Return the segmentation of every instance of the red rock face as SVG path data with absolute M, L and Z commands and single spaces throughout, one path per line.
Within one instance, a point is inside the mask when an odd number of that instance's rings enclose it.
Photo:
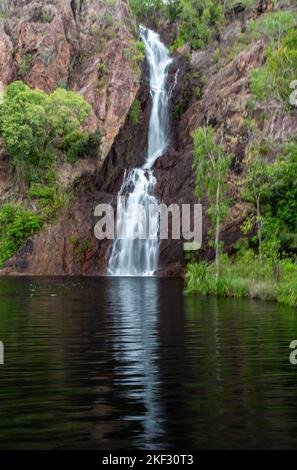
M 94 189 L 88 196 L 76 198 L 72 203 L 71 208 L 62 212 L 57 223 L 49 226 L 33 238 L 28 239 L 18 251 L 15 256 L 7 262 L 2 274 L 49 275 L 71 276 L 80 275 L 93 275 L 104 274 L 109 255 L 110 241 L 99 242 L 94 236 L 93 228 L 95 223 L 94 210 L 97 204 L 110 202 L 111 196 L 99 192 Z
M 140 166 L 144 159 L 150 110 L 150 104 L 147 81 L 148 71 L 144 70 L 142 83 L 137 96 L 141 105 L 140 122 L 134 126 L 127 117 L 127 112 L 138 90 L 138 82 L 133 68 L 123 53 L 131 37 L 131 21 L 125 1 L 117 1 L 113 19 L 121 24 L 114 37 L 108 36 L 106 42 L 101 43 L 102 17 L 107 11 L 103 9 L 99 15 L 93 1 L 76 2 L 75 15 L 67 2 L 52 2 L 56 17 L 52 26 L 62 25 L 59 31 L 61 41 L 56 41 L 55 34 L 45 43 L 45 33 L 35 29 L 51 27 L 28 20 L 24 12 L 21 20 L 17 17 L 9 23 L 9 34 L 0 47 L 1 54 L 12 64 L 12 75 L 5 69 L 10 81 L 17 67 L 27 50 L 32 54 L 32 62 L 26 80 L 32 80 L 33 86 L 54 86 L 58 77 L 66 76 L 71 88 L 80 91 L 91 104 L 93 112 L 87 125 L 89 129 L 100 127 L 104 130 L 103 160 L 92 166 L 92 162 L 79 163 L 74 167 L 60 169 L 60 177 L 64 185 L 71 187 L 74 175 L 83 187 L 68 209 L 61 213 L 57 223 L 45 229 L 24 244 L 14 258 L 7 262 L 3 274 L 78 275 L 96 275 L 105 274 L 111 245 L 110 241 L 99 241 L 94 237 L 93 228 L 95 223 L 94 208 L 98 203 L 113 202 L 121 185 L 125 168 Z M 244 212 L 250 211 L 250 207 L 241 200 L 236 180 L 246 169 L 251 142 L 258 137 L 246 131 L 244 121 L 247 116 L 247 103 L 251 96 L 249 88 L 249 72 L 251 68 L 260 67 L 265 59 L 265 44 L 258 41 L 236 56 L 233 61 L 215 59 L 215 47 L 211 46 L 204 51 L 192 53 L 192 59 L 188 61 L 189 49 L 178 50 L 170 73 L 168 87 L 176 83 L 172 93 L 171 144 L 166 153 L 155 165 L 156 185 L 155 194 L 162 203 L 192 204 L 196 202 L 194 189 L 195 177 L 192 167 L 194 153 L 191 134 L 198 126 L 212 125 L 222 139 L 222 143 L 227 151 L 233 155 L 232 169 L 228 183 L 233 204 L 221 233 L 227 252 L 232 253 L 236 241 L 240 238 Z M 277 113 L 271 113 L 262 125 L 262 129 L 271 139 L 280 144 L 297 131 L 296 113 L 286 113 L 284 109 L 278 108 Z M 168 276 L 181 275 L 185 264 L 182 240 L 162 240 L 160 251 L 159 275 Z M 61 51 L 52 58 L 57 67 L 49 65 L 43 69 L 44 78 L 40 78 L 34 67 L 40 67 L 40 48 L 48 44 L 59 46 Z M 207 215 L 207 201 L 203 200 L 203 246 L 197 255 L 202 259 L 212 259 L 214 254 L 208 243 L 209 219 Z M 235 32 L 241 31 L 237 20 L 235 28 L 229 26 L 221 39 L 223 52 L 236 38 Z M 266 102 L 256 110 L 260 114 L 266 109 L 273 108 L 273 103 Z M 13 61 L 10 44 L 14 45 L 19 56 L 17 63 Z M 101 64 L 107 67 L 102 77 L 97 74 Z M 28 8 L 37 2 L 21 2 Z M 197 97 L 197 88 L 201 88 L 201 96 Z M 64 59 L 67 66 L 63 69 Z M 176 116 L 176 109 L 181 111 Z
M 66 39 L 63 22 L 61 17 L 55 15 L 50 24 L 50 28 L 43 25 L 39 29 L 34 24 L 24 22 L 19 25 L 18 34 L 18 41 L 16 51 L 16 60 L 18 69 L 21 76 L 31 88 L 37 88 L 49 93 L 52 92 L 59 83 L 68 81 L 71 56 L 70 53 L 70 45 Z
M 134 36 L 135 29 L 126 0 L 117 0 L 113 3 L 95 0 L 54 0 L 50 4 L 46 1 L 28 1 L 14 0 L 10 5 L 6 20 L 0 20 L 0 78 L 6 85 L 17 78 L 23 80 L 32 88 L 38 88 L 48 93 L 53 91 L 57 86 L 65 86 L 82 94 L 91 105 L 92 113 L 84 127 L 91 131 L 100 128 L 103 134 L 102 151 L 102 161 L 106 156 L 115 138 L 124 122 L 139 86 L 139 80 L 133 64 L 125 58 L 124 50 L 130 47 Z
M 13 45 L 9 37 L 6 33 L 4 28 L 4 24 L 0 22 L 0 79 L 4 85 L 6 85 L 15 79 L 16 75 L 16 67 L 13 60 Z
M 86 130 L 93 131 L 99 128 L 103 135 L 100 159 L 78 161 L 74 165 L 64 164 L 58 168 L 59 183 L 70 190 L 75 179 L 91 179 L 93 189 L 93 182 L 125 120 L 139 87 L 139 77 L 134 63 L 127 59 L 125 51 L 136 37 L 136 29 L 127 0 L 116 0 L 110 3 L 103 0 L 66 0 L 39 1 L 13 0 L 8 3 L 9 7 L 0 19 L 0 80 L 6 85 L 14 80 L 21 79 L 32 88 L 38 88 L 50 94 L 58 86 L 65 86 L 69 89 L 81 93 L 90 104 L 92 109 L 91 114 L 84 126 Z M 35 238 L 27 241 L 12 260 L 8 261 L 4 273 L 59 274 L 85 274 L 102 272 L 105 264 L 106 251 L 104 244 L 100 248 L 93 236 L 94 208 L 100 200 L 92 193 L 86 197 L 76 199 L 69 210 L 61 213 L 57 224 L 42 230 Z M 13 188 L 9 179 L 9 158 L 0 142 L 0 202 L 5 202 Z M 81 243 L 86 243 L 82 250 Z

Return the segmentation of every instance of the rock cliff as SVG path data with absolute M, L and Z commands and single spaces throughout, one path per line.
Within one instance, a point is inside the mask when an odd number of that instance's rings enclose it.
M 116 1 L 113 6 L 95 8 L 98 2 L 86 1 L 47 1 L 47 9 L 42 9 L 42 2 L 13 1 L 7 21 L 0 28 L 1 41 L 0 50 L 0 69 L 5 84 L 20 76 L 31 86 L 52 91 L 59 80 L 66 80 L 71 89 L 80 91 L 92 105 L 92 115 L 87 125 L 92 129 L 99 127 L 104 130 L 101 161 L 94 166 L 63 169 L 67 183 L 72 186 L 75 196 L 70 205 L 63 210 L 55 224 L 48 226 L 23 245 L 14 258 L 7 262 L 3 273 L 58 275 L 96 275 L 105 273 L 111 245 L 109 241 L 98 242 L 93 235 L 95 205 L 102 202 L 113 202 L 121 185 L 125 169 L 135 167 L 143 162 L 146 147 L 150 102 L 148 90 L 148 71 L 144 63 L 140 88 L 135 69 L 123 52 L 133 37 L 135 27 L 125 1 Z M 296 111 L 287 114 L 284 106 L 275 107 L 271 100 L 260 105 L 253 111 L 257 129 L 252 131 L 247 127 L 248 103 L 251 97 L 250 83 L 250 70 L 264 65 L 267 38 L 250 42 L 240 53 L 229 55 L 245 27 L 245 15 L 233 21 L 222 33 L 218 44 L 209 46 L 201 51 L 191 52 L 187 45 L 175 51 L 168 84 L 171 89 L 171 143 L 165 155 L 155 163 L 155 173 L 157 180 L 156 195 L 163 203 L 194 203 L 193 145 L 191 135 L 197 126 L 212 125 L 220 136 L 224 147 L 233 157 L 228 189 L 233 202 L 222 231 L 222 237 L 227 251 L 231 254 L 235 243 L 240 237 L 244 213 L 250 210 L 249 205 L 241 200 L 236 182 L 248 164 L 249 152 L 254 141 L 265 136 L 275 142 L 274 149 L 297 131 Z M 168 240 L 161 243 L 159 274 L 167 276 L 181 275 L 185 263 L 182 240 Z M 206 242 L 210 223 L 206 213 L 207 201 L 204 201 L 204 244 L 199 254 L 201 258 L 212 259 L 213 253 Z M 139 122 L 134 124 L 127 113 L 135 97 L 140 102 Z M 106 64 L 107 72 L 98 89 L 98 64 Z M 267 158 L 274 158 L 273 149 Z M 110 14 L 112 26 L 106 19 Z M 163 37 L 171 37 L 167 30 Z M 27 69 L 23 64 L 28 57 Z M 3 153 L 3 163 L 8 159 Z
M 94 0 L 70 0 L 34 1 L 11 0 L 7 2 L 7 6 L 0 19 L 0 79 L 5 85 L 16 79 L 21 79 L 32 88 L 37 88 L 49 93 L 59 86 L 64 86 L 82 94 L 91 105 L 92 113 L 85 125 L 90 130 L 100 129 L 103 134 L 101 154 L 102 161 L 106 157 L 117 134 L 122 126 L 139 86 L 137 71 L 125 53 L 135 37 L 135 26 L 126 0 L 117 0 L 110 2 Z

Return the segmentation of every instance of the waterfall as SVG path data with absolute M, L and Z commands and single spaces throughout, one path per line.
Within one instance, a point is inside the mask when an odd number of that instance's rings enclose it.
M 108 269 L 109 275 L 128 276 L 152 276 L 158 268 L 159 246 L 159 222 L 158 201 L 154 195 L 156 180 L 152 168 L 155 162 L 164 152 L 168 144 L 168 105 L 169 97 L 166 87 L 169 66 L 172 62 L 168 50 L 161 41 L 158 34 L 144 27 L 140 27 L 140 34 L 145 46 L 147 60 L 149 65 L 150 77 L 150 93 L 152 101 L 152 107 L 149 124 L 148 137 L 148 152 L 143 166 L 130 171 L 125 175 L 123 184 L 118 194 L 117 215 L 117 234 L 125 227 L 125 237 L 116 238 L 113 243 Z M 144 237 L 136 236 L 141 232 L 147 235 Z

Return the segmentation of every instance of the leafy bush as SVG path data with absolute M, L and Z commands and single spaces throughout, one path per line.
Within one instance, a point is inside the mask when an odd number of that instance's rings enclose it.
M 98 156 L 98 151 L 101 141 L 101 134 L 99 130 L 92 132 L 85 133 L 78 131 L 74 131 L 66 136 L 61 145 L 61 149 L 66 155 L 68 160 L 75 161 L 80 158 L 93 157 Z
M 56 90 L 58 88 L 66 89 L 68 88 L 67 81 L 62 79 L 60 80 L 56 83 L 56 88 L 55 86 Z
M 129 47 L 128 47 L 123 50 L 123 54 L 125 58 L 131 62 L 134 66 L 135 71 L 138 77 L 140 77 L 141 73 L 141 71 L 140 64 L 144 61 L 145 57 L 145 47 L 142 41 L 132 41 Z
M 184 38 L 178 37 L 175 42 L 171 45 L 169 49 L 170 53 L 171 54 L 172 54 L 178 49 L 186 44 L 186 42 Z
M 161 0 L 130 0 L 130 5 L 132 10 L 138 19 L 144 19 L 142 18 L 147 17 L 150 15 L 155 15 L 157 11 L 161 9 L 163 6 L 163 1 Z
M 79 94 L 60 88 L 50 95 L 38 90 L 32 90 L 20 80 L 9 85 L 6 90 L 0 116 L 0 134 L 8 151 L 12 158 L 12 162 L 16 170 L 18 179 L 29 184 L 33 181 L 39 181 L 54 162 L 56 149 L 62 140 L 77 129 L 90 113 L 90 106 Z
M 133 41 L 129 47 L 124 49 L 123 53 L 126 59 L 136 63 L 141 63 L 145 58 L 145 47 L 142 41 Z
M 270 47 L 267 52 L 267 59 L 263 68 L 259 69 L 255 69 L 251 71 L 251 82 L 250 84 L 251 90 L 257 98 L 261 101 L 271 96 L 282 102 L 289 104 L 289 96 L 291 93 L 290 83 L 297 78 L 297 30 L 291 30 L 286 36 L 281 43 L 279 49 L 275 50 Z
M 92 240 L 85 238 L 87 239 L 80 239 L 76 237 L 72 237 L 71 236 L 70 241 L 74 247 L 75 251 L 75 252 L 78 256 L 80 258 L 84 257 L 91 249 L 92 247 Z
M 233 12 L 237 9 L 238 10 L 244 10 L 249 11 L 256 7 L 258 0 L 223 0 L 223 6 L 225 14 L 229 14 Z
M 136 99 L 133 103 L 129 111 L 129 119 L 133 126 L 137 125 L 139 123 L 139 119 L 141 111 L 141 107 L 140 103 L 138 99 Z
M 296 14 L 290 11 L 276 11 L 278 12 L 273 12 L 266 15 L 250 21 L 248 25 L 248 32 L 256 39 L 261 39 L 263 35 L 269 38 L 273 46 L 279 49 L 281 41 L 286 34 L 292 29 L 296 26 Z
M 286 232 L 287 243 L 290 239 L 294 240 L 297 229 L 297 143 L 291 143 L 287 145 L 279 162 L 275 163 L 271 169 L 272 173 L 271 178 L 269 203 L 270 203 L 269 213 L 273 218 L 277 219 L 282 226 L 282 237 Z
M 6 204 L 0 208 L 0 266 L 3 266 L 4 261 L 13 255 L 26 238 L 34 234 L 42 225 L 42 217 L 39 215 L 25 209 L 21 206 Z
M 210 216 L 211 220 L 211 227 L 210 232 L 213 236 L 213 240 L 211 244 L 215 249 L 215 255 L 217 271 L 217 279 L 219 276 L 219 272 L 221 245 L 220 235 L 221 229 L 221 225 L 227 214 L 229 201 L 227 199 L 227 188 L 226 179 L 230 168 L 231 156 L 225 152 L 223 146 L 216 143 L 215 137 L 215 130 L 210 127 L 198 127 L 192 134 L 194 145 L 194 157 L 193 168 L 195 172 L 195 193 L 198 199 L 207 198 L 208 206 L 207 212 Z
M 208 265 L 205 263 L 191 263 L 187 265 L 186 275 L 185 273 L 186 292 L 191 293 L 198 293 L 207 294 L 216 293 L 216 280 L 211 274 L 208 270 Z
M 32 55 L 28 53 L 26 53 L 20 62 L 19 69 L 20 74 L 24 79 L 28 73 L 30 69 L 31 59 L 32 59 Z
M 223 20 L 223 7 L 214 0 L 181 0 L 181 5 L 182 9 L 180 14 L 181 20 L 180 36 L 184 41 L 189 43 L 193 49 L 199 49 L 204 47 L 212 38 L 216 29 Z
M 130 0 L 130 5 L 132 10 L 136 17 L 140 21 L 154 21 L 158 20 L 162 18 L 168 19 L 172 21 L 177 17 L 180 11 L 180 0 L 166 0 L 168 1 L 160 0 Z
M 48 186 L 37 184 L 32 184 L 28 192 L 29 197 L 35 199 L 39 199 L 47 201 L 47 202 L 52 201 L 55 199 L 56 189 L 54 186 Z
M 184 102 L 180 101 L 174 105 L 174 106 L 171 113 L 173 118 L 175 119 L 179 119 L 185 110 L 185 107 Z

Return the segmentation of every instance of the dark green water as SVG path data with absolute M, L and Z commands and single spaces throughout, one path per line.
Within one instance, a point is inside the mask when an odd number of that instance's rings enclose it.
M 290 342 L 297 337 L 297 311 L 277 304 L 182 296 L 182 281 L 148 278 L 2 279 L 0 283 L 0 339 L 5 345 L 5 365 L 0 367 L 0 449 L 48 448 L 97 449 L 131 448 L 152 449 L 179 447 L 190 449 L 224 448 L 231 449 L 264 448 L 297 448 L 297 367 L 289 364 Z

